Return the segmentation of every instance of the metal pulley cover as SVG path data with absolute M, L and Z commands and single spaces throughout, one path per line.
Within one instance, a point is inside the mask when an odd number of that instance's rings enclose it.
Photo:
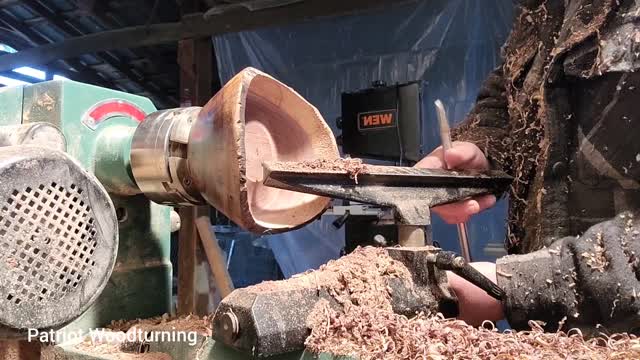
M 40 329 L 60 327 L 80 316 L 97 298 L 106 285 L 115 263 L 118 244 L 117 220 L 113 205 L 106 191 L 96 178 L 63 152 L 47 148 L 31 146 L 10 146 L 0 148 L 0 326 L 16 329 L 36 328 Z

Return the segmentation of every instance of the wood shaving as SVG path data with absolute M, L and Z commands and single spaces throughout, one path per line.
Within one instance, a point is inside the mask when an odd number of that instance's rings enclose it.
M 138 328 L 147 331 L 160 331 L 164 330 L 187 331 L 193 331 L 205 336 L 211 336 L 212 332 L 211 318 L 213 315 L 202 317 L 195 315 L 190 315 L 177 317 L 164 314 L 164 315 L 146 319 L 124 320 L 116 320 L 111 322 L 106 328 L 113 331 L 119 331 L 126 332 L 133 328 Z
M 496 274 L 504 277 L 510 278 L 514 275 L 512 274 L 503 272 L 499 270 L 496 270 Z
M 490 322 L 486 322 L 483 327 L 475 328 L 462 321 L 453 319 L 445 319 L 441 316 L 429 316 L 422 314 L 409 318 L 387 311 L 356 306 L 345 313 L 338 313 L 327 307 L 326 323 L 316 325 L 306 343 L 308 349 L 314 352 L 355 357 L 362 360 L 385 359 L 541 359 L 628 359 L 640 357 L 640 340 L 632 335 L 622 334 L 585 340 L 579 330 L 571 330 L 567 332 L 545 333 L 537 322 L 529 322 L 533 330 L 520 332 L 510 331 L 500 333 Z
M 390 295 L 379 275 L 392 269 L 395 276 L 411 278 L 402 264 L 393 265 L 383 249 L 373 248 L 361 248 L 356 250 L 354 258 L 346 262 L 338 260 L 327 264 L 318 274 L 321 286 L 330 289 L 334 298 L 344 306 L 340 308 L 332 307 L 327 301 L 318 303 L 306 321 L 312 332 L 304 344 L 310 352 L 353 357 L 361 360 L 450 359 L 619 359 L 640 358 L 640 340 L 633 335 L 621 334 L 600 337 L 586 340 L 579 330 L 573 329 L 567 332 L 545 333 L 541 325 L 536 322 L 530 322 L 531 330 L 522 332 L 508 331 L 501 334 L 489 321 L 477 329 L 460 320 L 446 319 L 441 314 L 431 315 L 422 313 L 410 318 L 393 312 Z M 317 286 L 317 280 L 308 273 L 295 278 L 298 284 L 289 286 Z M 337 277 L 327 277 L 322 271 L 339 272 Z M 264 286 L 263 290 L 282 285 L 273 284 Z M 573 269 L 570 276 L 575 276 Z M 326 280 L 333 279 L 339 282 Z
M 609 262 L 605 255 L 605 251 L 603 237 L 602 233 L 598 233 L 596 236 L 596 241 L 594 247 L 593 252 L 584 252 L 580 255 L 587 260 L 586 262 L 589 267 L 596 271 L 603 272 L 609 266 Z
M 331 160 L 325 159 L 319 159 L 311 161 L 304 161 L 301 165 L 310 169 L 322 169 L 332 171 L 344 171 L 348 173 L 350 178 L 354 180 L 357 185 L 358 181 L 358 174 L 366 171 L 367 165 L 363 163 L 361 159 L 357 158 L 340 158 Z
M 122 344 L 116 342 L 112 343 L 106 342 L 102 343 L 93 341 L 90 336 L 87 336 L 84 341 L 74 346 L 74 348 L 80 351 L 100 358 L 100 359 L 121 360 L 172 360 L 171 356 L 165 353 L 156 352 L 138 353 L 123 352 L 121 349 Z M 56 350 L 53 346 L 46 351 L 47 357 L 43 353 L 43 358 L 56 359 L 59 358 L 55 356 Z
M 121 320 L 112 321 L 104 330 L 119 333 L 135 332 L 139 330 L 145 333 L 170 331 L 183 332 L 196 332 L 203 336 L 212 336 L 211 316 L 201 317 L 194 315 L 175 317 L 165 314 L 164 315 L 147 319 Z M 99 355 L 101 358 L 119 360 L 168 360 L 172 357 L 165 353 L 154 352 L 144 353 L 135 353 L 137 348 L 140 343 L 117 342 L 104 342 L 94 341 L 91 336 L 87 336 L 84 341 L 74 346 L 77 350 L 94 355 Z M 124 351 L 126 347 L 129 351 Z
M 282 291 L 300 289 L 324 289 L 341 305 L 346 309 L 355 306 L 366 306 L 370 308 L 391 311 L 392 307 L 387 284 L 389 278 L 402 278 L 411 287 L 413 283 L 410 273 L 404 264 L 391 258 L 385 249 L 376 247 L 358 248 L 348 255 L 336 260 L 330 261 L 315 271 L 310 271 L 293 277 L 285 281 L 268 281 L 245 288 L 250 292 L 259 292 Z

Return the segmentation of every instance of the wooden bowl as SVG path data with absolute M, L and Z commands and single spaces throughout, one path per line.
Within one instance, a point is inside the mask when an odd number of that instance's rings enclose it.
M 320 159 L 337 159 L 339 155 L 334 136 L 318 110 L 292 89 L 268 75 L 253 68 L 246 68 L 229 81 L 203 108 L 191 130 L 188 148 L 189 170 L 195 184 L 205 199 L 241 227 L 257 233 L 287 231 L 303 225 L 312 220 L 326 209 L 329 199 L 312 195 L 267 187 L 262 184 L 262 162 L 267 161 L 300 161 Z

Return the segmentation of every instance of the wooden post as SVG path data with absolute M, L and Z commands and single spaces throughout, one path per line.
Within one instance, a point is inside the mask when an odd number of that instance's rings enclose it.
M 426 245 L 425 234 L 422 226 L 400 225 L 398 228 L 398 245 L 405 247 L 422 247 Z
M 178 44 L 178 57 L 177 62 L 180 69 L 180 107 L 195 106 L 203 106 L 211 97 L 213 92 L 212 83 L 212 44 L 210 36 L 202 38 L 181 40 Z M 197 254 L 200 240 L 195 224 L 195 220 L 199 211 L 196 207 L 180 208 L 181 225 L 178 248 L 178 292 L 177 313 L 181 315 L 202 312 L 204 307 L 196 305 L 195 289 L 196 271 L 198 258 Z M 193 0 L 185 0 L 181 2 L 182 15 L 199 11 L 199 1 Z M 204 211 L 208 212 L 208 208 L 199 210 Z
M 198 239 L 194 221 L 195 219 L 195 208 L 191 207 L 184 207 L 179 210 L 181 221 L 181 226 L 178 236 L 178 288 L 177 315 L 187 315 L 195 312 L 195 302 L 194 298 L 195 284 L 196 252 Z
M 215 281 L 216 287 L 220 294 L 221 298 L 228 296 L 233 291 L 234 287 L 230 276 L 226 266 L 226 262 L 214 232 L 210 229 L 210 218 L 208 213 L 197 216 L 195 221 L 202 245 L 206 254 L 209 265 Z
M 25 340 L 0 340 L 0 359 L 32 360 L 41 359 L 41 343 L 36 340 L 29 342 Z
M 210 38 L 201 38 L 199 39 L 193 39 L 181 40 L 178 45 L 178 62 L 180 69 L 180 103 L 181 107 L 194 106 L 202 106 L 207 103 L 211 97 L 213 92 L 212 41 Z

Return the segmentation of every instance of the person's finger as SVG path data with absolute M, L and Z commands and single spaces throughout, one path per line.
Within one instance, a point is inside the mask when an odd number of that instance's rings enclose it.
M 501 302 L 488 295 L 485 291 L 479 288 L 462 278 L 450 272 L 447 272 L 448 282 L 458 299 L 459 311 L 458 318 L 473 326 L 480 326 L 486 320 L 497 321 L 504 318 L 504 314 Z M 470 263 L 473 267 L 491 280 L 496 284 L 496 265 L 492 263 Z
M 432 210 L 442 218 L 447 224 L 456 224 L 465 222 L 473 215 L 477 214 L 480 210 L 480 204 L 474 199 L 469 199 L 458 202 L 447 204 L 435 207 Z
M 489 170 L 489 164 L 486 158 L 480 149 L 475 144 L 464 142 L 455 142 L 453 147 L 445 152 L 445 158 L 448 168 L 453 169 L 466 169 Z
M 427 156 L 422 159 L 417 163 L 414 166 L 418 168 L 435 169 L 441 169 L 444 167 L 442 161 L 442 147 L 436 149 L 431 153 Z
M 495 195 L 489 194 L 487 195 L 483 195 L 475 198 L 479 205 L 480 210 L 478 211 L 481 212 L 492 207 L 496 204 L 497 200 Z
M 474 215 L 495 205 L 496 201 L 496 197 L 493 195 L 483 195 L 474 198 L 465 200 L 458 202 L 442 205 L 433 208 L 432 210 L 442 218 L 447 224 L 456 224 L 466 222 Z

